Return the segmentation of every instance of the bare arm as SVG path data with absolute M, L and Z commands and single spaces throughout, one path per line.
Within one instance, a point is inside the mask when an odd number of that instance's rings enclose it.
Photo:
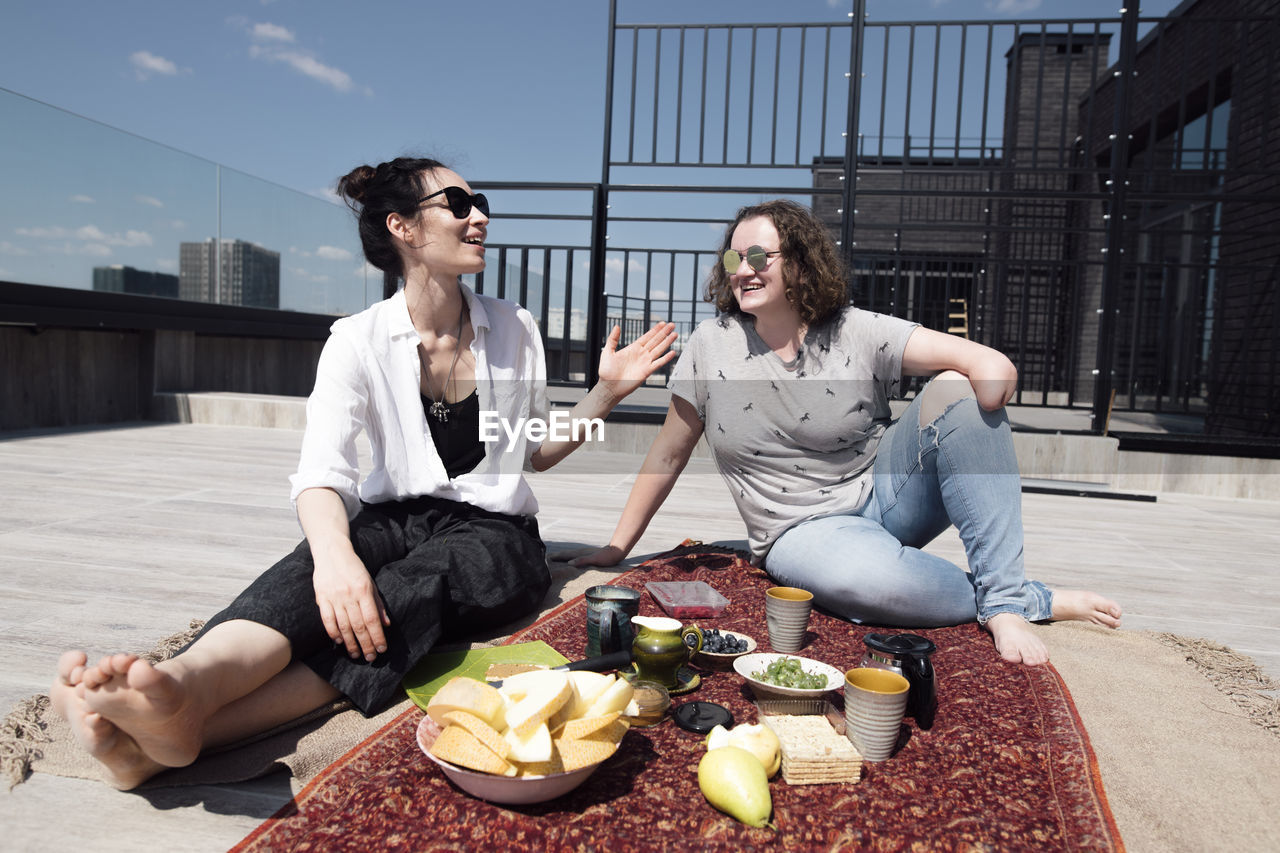
M 665 421 L 642 465 L 609 545 L 595 552 L 569 561 L 576 566 L 613 566 L 626 557 L 643 533 L 651 519 L 665 500 L 686 465 L 697 442 L 702 435 L 704 426 L 693 406 L 682 398 L 673 395 Z
M 350 539 L 350 527 L 342 498 L 329 488 L 309 488 L 301 492 L 297 499 L 298 516 L 308 542 L 315 566 L 313 577 L 316 604 L 328 634 L 334 642 L 344 644 L 352 658 L 362 656 L 371 661 L 387 648 L 383 626 L 391 624 L 380 596 L 368 571 L 355 552 Z
M 642 384 L 650 375 L 673 359 L 677 353 L 669 348 L 676 338 L 675 324 L 659 322 L 643 335 L 621 350 L 616 349 L 621 337 L 621 327 L 614 326 L 601 353 L 599 371 L 600 380 L 572 410 L 570 416 L 571 420 L 605 418 L 619 402 Z M 548 439 L 531 455 L 530 462 L 534 471 L 543 471 L 553 466 L 566 457 L 582 443 L 584 435 L 561 440 Z
M 903 375 L 928 375 L 947 370 L 954 370 L 966 376 L 973 387 L 980 406 L 990 412 L 1005 406 L 1013 396 L 1017 383 L 1017 370 L 1011 361 L 999 351 L 958 336 L 942 333 L 918 326 L 909 337 L 903 353 L 902 368 Z

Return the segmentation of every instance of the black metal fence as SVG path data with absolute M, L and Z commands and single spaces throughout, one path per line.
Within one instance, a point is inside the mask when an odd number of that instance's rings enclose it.
M 1280 445 L 1280 297 L 1280 121 L 1273 117 L 1280 100 L 1280 2 L 1200 0 L 1168 19 L 1144 19 L 1135 7 L 1103 20 L 880 22 L 867 19 L 864 0 L 855 0 L 849 19 L 828 23 L 621 24 L 612 8 L 602 181 L 593 187 L 591 208 L 575 216 L 591 230 L 574 246 L 507 246 L 481 287 L 535 300 L 557 381 L 591 381 L 595 347 L 612 321 L 634 330 L 660 318 L 678 321 L 683 335 L 711 311 L 699 294 L 723 225 L 741 204 L 784 195 L 814 206 L 839 242 L 851 269 L 851 296 L 857 303 L 986 343 L 1008 353 L 1021 368 L 1017 404 L 1088 410 L 1096 433 L 1117 413 L 1226 444 Z

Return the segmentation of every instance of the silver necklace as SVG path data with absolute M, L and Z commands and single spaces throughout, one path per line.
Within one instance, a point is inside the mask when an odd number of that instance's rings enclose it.
M 439 399 L 437 400 L 431 392 L 429 371 L 423 350 L 419 347 L 420 362 L 422 363 L 427 391 L 431 404 L 428 409 L 429 414 L 442 423 L 446 423 L 449 418 L 449 411 L 445 403 L 445 399 L 460 353 L 460 345 L 464 320 L 467 312 L 465 301 L 459 315 L 458 327 L 455 340 L 455 352 Z

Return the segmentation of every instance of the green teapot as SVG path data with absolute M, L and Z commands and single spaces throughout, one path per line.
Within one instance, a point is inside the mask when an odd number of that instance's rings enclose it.
M 637 674 L 637 680 L 655 681 L 670 690 L 679 686 L 678 672 L 703 645 L 703 633 L 696 625 L 684 626 L 676 619 L 665 617 L 644 617 L 636 616 L 631 618 L 632 625 L 639 630 L 632 644 L 632 655 Z

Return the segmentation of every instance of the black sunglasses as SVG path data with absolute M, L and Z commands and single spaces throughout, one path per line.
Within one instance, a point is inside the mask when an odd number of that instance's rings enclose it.
M 780 254 L 781 250 L 768 251 L 757 245 L 753 245 L 743 253 L 730 249 L 723 254 L 723 264 L 726 271 L 731 275 L 737 273 L 744 258 L 753 271 L 758 272 L 767 266 L 769 257 Z
M 487 197 L 483 193 L 469 194 L 461 187 L 450 186 L 423 197 L 418 200 L 419 205 L 441 194 L 445 195 L 447 205 L 454 216 L 459 219 L 466 219 L 470 214 L 473 206 L 488 218 L 490 212 Z

